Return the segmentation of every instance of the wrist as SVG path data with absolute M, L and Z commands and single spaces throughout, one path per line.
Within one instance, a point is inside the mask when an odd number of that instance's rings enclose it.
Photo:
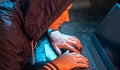
M 47 31 L 47 32 L 50 37 L 50 34 L 54 32 L 55 33 L 60 33 L 59 30 L 53 30 L 49 28 Z
M 51 32 L 55 31 L 49 28 L 47 31 L 47 32 L 50 37 Z

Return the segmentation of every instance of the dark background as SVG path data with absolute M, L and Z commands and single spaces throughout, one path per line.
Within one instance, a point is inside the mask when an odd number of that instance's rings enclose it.
M 70 13 L 70 15 L 71 21 L 68 23 L 64 23 L 61 28 L 61 31 L 66 34 L 75 36 L 79 38 L 80 39 L 83 46 L 82 54 L 88 58 L 89 60 L 89 69 L 87 70 L 108 70 L 105 65 L 97 51 L 90 39 L 91 35 L 93 35 L 93 34 L 97 29 L 97 28 L 108 13 L 116 2 L 119 2 L 119 0 L 75 0 L 75 3 L 74 1 L 73 6 L 69 13 Z

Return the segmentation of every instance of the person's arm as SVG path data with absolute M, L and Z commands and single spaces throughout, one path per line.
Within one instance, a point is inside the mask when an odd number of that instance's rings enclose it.
M 64 22 L 66 21 L 69 22 L 68 10 L 66 11 L 64 11 L 62 15 L 49 27 L 48 32 L 48 36 L 50 37 L 53 47 L 56 51 L 58 54 L 59 56 L 61 54 L 61 50 L 59 49 L 63 49 L 62 48 L 70 50 L 70 51 L 80 53 L 81 47 L 82 49 L 82 44 L 81 44 L 79 39 L 77 37 L 73 36 L 66 35 L 61 33 L 59 30 L 60 27 L 63 23 Z
M 5 2 L 0 3 L 0 70 L 22 70 L 22 69 L 24 65 L 24 60 L 23 55 L 25 58 L 25 54 L 23 52 L 23 48 L 24 48 L 23 44 L 25 43 L 25 39 L 21 37 L 23 36 L 20 34 L 24 33 L 20 30 L 20 25 L 19 27 L 20 21 L 20 14 L 18 17 L 18 13 L 16 14 L 15 12 L 17 11 L 13 9 L 13 8 L 14 4 L 14 2 L 7 1 L 3 1 Z M 18 7 L 14 7 L 15 8 L 19 9 Z M 28 46 L 27 44 L 25 47 Z
M 22 49 L 18 46 L 17 47 L 13 46 L 16 45 L 11 43 L 13 42 L 9 42 L 11 41 L 6 39 L 6 40 L 0 38 L 0 69 L 3 70 L 21 70 L 22 69 L 22 65 L 20 64 L 23 64 L 23 59 L 20 55 L 19 53 L 20 53 Z M 13 39 L 12 41 L 14 41 Z
M 83 56 L 80 54 L 75 53 L 71 53 L 67 52 L 67 53 L 61 55 L 57 58 L 51 62 L 50 63 L 46 63 L 46 65 L 44 66 L 42 66 L 48 70 L 70 70 L 77 67 L 84 68 L 88 68 L 89 64 L 88 66 L 88 59 Z
M 53 31 L 52 29 L 49 29 L 48 33 L 50 37 L 53 47 L 56 51 L 59 56 L 61 54 L 61 50 L 60 49 L 64 48 L 74 52 L 80 53 L 80 51 L 82 48 L 82 44 L 81 44 L 79 39 L 73 36 L 71 36 L 63 34 L 58 30 Z

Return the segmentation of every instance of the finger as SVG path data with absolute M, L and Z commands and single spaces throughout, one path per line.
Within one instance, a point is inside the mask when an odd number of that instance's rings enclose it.
M 74 36 L 70 36 L 70 38 L 68 39 L 74 40 L 78 39 Z
M 81 58 L 87 61 L 88 61 L 88 59 L 82 55 L 81 54 L 77 54 L 76 58 Z
M 71 46 L 74 47 L 79 50 L 80 50 L 79 46 L 78 46 L 76 47 L 76 46 L 78 43 L 75 41 L 69 40 L 68 39 L 66 43 Z
M 77 58 L 79 59 L 76 59 L 77 63 L 81 63 L 88 64 L 88 63 L 85 59 L 81 58 Z
M 61 51 L 56 45 L 57 44 L 52 43 L 54 49 L 58 55 L 61 55 L 62 52 Z
M 82 45 L 79 41 L 78 43 L 74 44 L 75 47 L 80 50 L 82 49 Z
M 74 53 L 70 53 L 74 55 L 75 55 L 76 58 L 81 58 L 87 61 L 88 61 L 88 59 L 82 55 L 80 54 Z
M 72 52 L 72 53 L 69 54 L 75 55 L 79 55 L 79 53 Z
M 80 51 L 71 46 L 66 43 L 65 44 L 66 49 L 67 49 L 73 52 L 80 53 Z
M 66 54 L 70 52 L 68 49 L 65 53 L 62 54 Z
M 74 61 L 78 63 L 81 63 L 88 64 L 88 61 L 85 59 L 81 57 L 77 58 L 79 57 L 76 58 L 76 56 L 79 56 L 77 55 L 72 56 L 74 57 Z
M 77 42 L 80 41 L 77 37 L 72 36 L 68 39 L 70 40 L 75 41 Z
M 75 64 L 78 66 L 76 67 L 87 68 L 90 66 L 87 64 L 79 63 Z
M 68 40 L 66 43 L 78 50 L 81 50 L 82 48 L 82 44 L 79 43 L 79 42 Z
M 67 42 L 69 45 L 76 44 L 78 42 L 71 40 L 67 40 Z
M 75 37 L 71 36 L 73 37 L 70 37 L 69 43 L 70 41 L 73 45 L 74 46 L 79 50 L 83 49 L 82 48 L 82 45 L 80 41 L 80 40 Z

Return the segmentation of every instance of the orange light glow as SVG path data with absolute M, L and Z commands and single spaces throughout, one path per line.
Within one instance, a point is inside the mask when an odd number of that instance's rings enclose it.
M 65 22 L 69 22 L 70 20 L 69 15 L 69 11 L 72 6 L 72 4 L 70 4 L 67 8 L 61 15 L 61 16 L 58 17 L 49 28 L 51 28 L 53 30 L 58 30 L 61 25 Z

